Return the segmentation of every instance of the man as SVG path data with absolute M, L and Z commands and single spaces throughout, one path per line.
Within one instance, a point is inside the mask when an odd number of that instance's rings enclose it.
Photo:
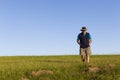
M 80 54 L 83 62 L 87 61 L 85 62 L 89 63 L 91 51 L 90 44 L 91 46 L 92 41 L 90 33 L 87 32 L 87 29 L 84 25 L 81 30 L 83 32 L 79 33 L 79 34 L 77 38 L 77 42 L 80 46 Z M 86 54 L 86 58 L 85 60 L 85 56 Z

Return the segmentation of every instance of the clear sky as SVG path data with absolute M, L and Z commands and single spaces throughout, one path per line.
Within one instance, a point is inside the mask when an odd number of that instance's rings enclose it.
M 91 33 L 93 44 L 91 45 L 92 49 L 92 54 L 113 54 L 120 53 L 120 0 L 0 0 L 0 55 L 54 55 L 79 54 L 79 47 L 76 42 L 77 35 L 80 33 L 80 30 L 82 26 L 86 26 L 88 28 L 88 32 Z

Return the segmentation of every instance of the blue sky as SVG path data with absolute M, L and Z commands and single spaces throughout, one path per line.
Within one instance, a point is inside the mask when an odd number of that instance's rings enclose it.
M 88 32 L 91 33 L 93 42 L 91 46 L 92 48 L 92 54 L 115 54 L 120 53 L 120 47 L 119 43 L 120 39 L 120 21 L 120 1 L 118 0 L 0 0 L 0 55 L 54 55 L 79 54 L 79 47 L 76 42 L 76 39 L 79 32 L 80 34 L 80 30 L 82 26 L 86 26 L 88 28 Z

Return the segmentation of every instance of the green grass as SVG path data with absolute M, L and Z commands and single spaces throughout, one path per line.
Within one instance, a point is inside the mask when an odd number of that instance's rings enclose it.
M 0 80 L 120 80 L 120 55 L 105 55 L 91 56 L 91 60 L 89 64 L 83 64 L 81 61 L 81 60 L 80 56 L 76 56 L 71 55 L 73 56 L 16 56 L 4 57 L 0 57 Z M 92 69 L 96 68 L 99 70 L 96 70 L 90 71 L 90 67 Z M 37 71 L 39 74 L 37 75 L 35 75 L 31 73 L 34 72 L 37 74 Z M 47 71 L 51 71 L 53 73 L 48 73 Z M 42 72 L 43 71 L 41 74 L 38 72 Z M 97 72 L 94 72 L 95 71 Z

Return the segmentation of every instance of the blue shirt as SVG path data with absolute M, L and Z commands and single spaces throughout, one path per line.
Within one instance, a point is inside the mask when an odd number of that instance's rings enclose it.
M 89 35 L 88 36 L 90 41 L 92 39 L 90 33 L 88 33 Z M 81 40 L 80 39 L 80 38 L 78 34 L 77 41 Z M 84 38 L 86 34 L 83 34 Z
M 90 47 L 89 40 L 91 40 L 91 35 L 88 33 L 85 34 L 81 33 L 80 33 L 77 38 L 77 41 L 80 41 L 80 46 L 81 48 L 85 48 Z

